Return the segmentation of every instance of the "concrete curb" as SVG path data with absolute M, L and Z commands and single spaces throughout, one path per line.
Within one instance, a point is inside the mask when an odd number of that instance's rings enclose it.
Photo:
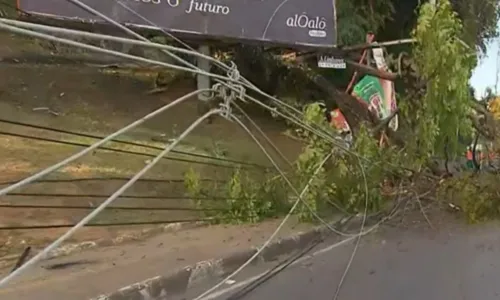
M 125 287 L 113 293 L 96 297 L 90 300 L 165 300 L 172 296 L 186 293 L 190 288 L 201 283 L 216 280 L 221 280 L 228 275 L 233 272 L 257 252 L 257 248 L 253 247 L 249 249 L 233 253 L 225 257 L 205 261 L 201 261 L 195 264 L 184 268 L 165 276 L 158 276 Z M 254 265 L 260 263 L 273 261 L 282 256 L 291 254 L 295 252 L 306 248 L 315 240 L 323 237 L 332 231 L 325 226 L 320 226 L 304 232 L 270 243 L 252 263 Z M 334 224 L 335 227 L 354 228 L 355 224 L 359 226 L 361 219 L 360 217 L 348 218 L 344 218 Z
M 109 239 L 102 239 L 94 241 L 85 241 L 80 243 L 66 244 L 50 252 L 44 260 L 50 260 L 55 258 L 72 254 L 81 251 L 98 247 L 103 247 L 117 245 L 132 241 L 140 240 L 162 233 L 174 232 L 196 228 L 208 225 L 206 222 L 190 222 L 188 223 L 173 223 L 151 228 L 147 228 L 139 232 L 131 234 L 122 235 Z M 19 255 L 8 255 L 0 258 L 0 268 L 1 268 L 13 265 L 19 257 Z M 38 252 L 33 252 L 30 256 L 34 255 Z

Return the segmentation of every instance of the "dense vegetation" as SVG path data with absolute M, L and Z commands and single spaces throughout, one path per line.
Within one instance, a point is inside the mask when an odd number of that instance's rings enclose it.
M 373 31 L 378 40 L 413 38 L 415 43 L 388 48 L 389 62 L 396 75 L 400 125 L 397 132 L 391 132 L 386 123 L 373 117 L 366 107 L 343 92 L 352 74 L 352 68 L 344 71 L 316 69 L 314 63 L 307 60 L 291 64 L 280 59 L 277 53 L 255 46 L 238 46 L 234 58 L 243 74 L 269 94 L 277 95 L 294 106 L 304 109 L 304 122 L 335 135 L 333 129 L 324 122 L 324 110 L 314 102 L 325 101 L 329 109 L 337 107 L 341 109 L 354 133 L 354 142 L 350 151 L 344 152 L 334 147 L 333 159 L 316 174 L 319 165 L 332 150 L 332 143 L 311 133 L 299 132 L 300 137 L 306 141 L 303 153 L 295 163 L 294 171 L 288 173 L 294 185 L 303 188 L 310 182 L 310 188 L 304 195 L 300 214 L 304 219 L 312 220 L 314 216 L 337 212 L 355 213 L 364 210 L 367 200 L 369 211 L 377 211 L 408 186 L 418 186 L 418 182 L 424 181 L 427 190 L 430 186 L 441 200 L 458 203 L 473 222 L 499 215 L 498 202 L 493 196 L 497 189 L 490 178 L 483 180 L 485 176 L 498 176 L 474 173 L 449 180 L 450 173 L 434 167 L 435 161 L 448 163 L 462 157 L 466 147 L 478 134 L 490 140 L 494 139 L 495 120 L 484 104 L 475 101 L 469 82 L 472 71 L 483 54 L 489 41 L 498 35 L 496 24 L 499 18 L 498 1 L 455 1 L 441 0 L 435 5 L 418 1 L 381 1 L 338 1 L 338 17 L 340 44 L 345 45 L 364 43 L 366 32 Z M 232 182 L 227 188 L 232 196 L 239 195 L 247 206 L 242 208 L 241 204 L 231 204 L 237 215 L 245 214 L 240 221 L 254 221 L 267 216 L 269 211 L 284 212 L 292 204 L 279 197 L 270 197 L 265 193 L 293 195 L 285 184 L 274 177 L 266 182 L 252 182 L 249 178 L 244 184 Z M 381 148 L 377 141 L 385 130 L 390 142 Z M 359 53 L 349 52 L 345 58 L 354 60 L 359 58 Z M 239 183 L 243 175 L 239 170 L 235 178 Z M 474 196 L 479 193 L 485 195 L 479 200 Z M 277 193 L 278 187 L 289 190 Z M 313 173 L 315 178 L 308 182 Z M 214 190 L 212 186 L 204 190 Z

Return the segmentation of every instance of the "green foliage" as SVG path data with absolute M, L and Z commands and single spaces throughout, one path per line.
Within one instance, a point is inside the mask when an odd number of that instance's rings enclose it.
M 397 163 L 400 154 L 393 148 L 380 148 L 367 129 L 362 128 L 351 150 L 367 160 L 359 160 L 356 156 L 340 151 L 328 141 L 310 132 L 298 130 L 296 131 L 305 142 L 303 150 L 296 160 L 293 170 L 287 174 L 299 193 L 308 186 L 298 210 L 296 212 L 302 221 L 316 221 L 316 215 L 327 217 L 340 211 L 354 213 L 363 212 L 368 199 L 368 211 L 377 211 L 382 208 L 388 197 L 384 192 L 382 183 L 393 180 L 392 171 L 385 162 Z M 290 188 L 280 175 L 267 174 L 262 181 L 262 174 L 252 174 L 248 171 L 236 168 L 228 177 L 228 182 L 222 185 L 214 183 L 202 184 L 197 173 L 192 169 L 185 173 L 185 186 L 189 196 L 194 198 L 207 197 L 226 198 L 222 201 L 196 200 L 197 207 L 207 209 L 206 216 L 213 217 L 215 222 L 232 223 L 254 223 L 270 217 L 278 216 L 287 212 L 290 207 Z M 309 104 L 304 107 L 304 122 L 311 125 L 315 124 L 334 135 L 334 130 L 324 121 L 324 109 L 317 104 Z M 320 168 L 321 164 L 330 153 L 332 157 Z M 296 199 L 295 194 L 291 199 Z
M 391 18 L 394 11 L 393 3 L 389 0 L 380 0 L 376 1 L 364 0 L 341 0 L 336 2 L 337 14 L 338 40 L 338 44 L 343 45 L 349 45 L 363 43 L 365 42 L 365 38 L 367 31 L 376 32 L 382 29 L 385 22 Z
M 300 219 L 309 221 L 314 220 L 314 214 L 319 213 L 319 209 L 325 206 L 326 200 L 330 196 L 328 195 L 329 189 L 327 179 L 326 165 L 318 171 L 317 170 L 325 158 L 332 150 L 327 141 L 319 137 L 315 134 L 311 132 L 303 130 L 296 131 L 307 143 L 296 161 L 295 175 L 299 192 L 302 191 L 309 183 L 309 187 L 301 199 L 307 204 L 302 206 L 299 210 Z M 324 118 L 324 109 L 317 104 L 310 104 L 305 107 L 303 121 L 309 125 L 316 125 L 324 129 L 331 130 Z
M 484 173 L 472 174 L 447 180 L 439 189 L 439 198 L 460 206 L 469 223 L 478 223 L 500 218 L 500 198 L 498 197 L 500 190 L 498 183 L 498 174 Z
M 228 177 L 227 183 L 221 184 L 213 182 L 202 184 L 198 173 L 191 168 L 185 175 L 184 181 L 186 190 L 189 196 L 196 199 L 205 198 L 200 200 L 195 201 L 197 207 L 205 210 L 204 215 L 213 219 L 215 223 L 256 223 L 264 219 L 278 216 L 287 211 L 290 206 L 288 202 L 286 190 L 279 180 L 279 177 L 264 176 L 264 180 L 262 180 L 262 174 L 259 175 L 260 180 L 256 180 L 247 172 L 241 169 L 235 169 Z
M 498 0 L 453 0 L 452 4 L 461 19 L 464 26 L 464 31 L 461 37 L 470 45 L 474 45 L 484 53 L 486 52 L 486 47 L 489 41 L 490 41 L 498 36 L 498 21 L 500 18 L 500 6 Z
M 337 149 L 327 141 L 311 133 L 302 133 L 302 137 L 308 141 L 296 163 L 296 178 L 298 178 L 298 186 L 304 188 L 327 155 L 333 151 L 332 157 L 310 182 L 310 186 L 303 199 L 307 203 L 307 207 L 302 207 L 300 214 L 301 219 L 310 221 L 314 219 L 314 214 L 322 215 L 335 212 L 334 207 L 340 207 L 345 211 L 355 213 L 364 211 L 368 200 L 368 211 L 376 211 L 381 209 L 388 197 L 384 192 L 383 183 L 393 181 L 395 170 L 390 167 L 387 162 L 395 164 L 403 158 L 396 148 L 380 148 L 377 142 L 366 128 L 362 126 L 354 144 L 351 149 L 351 153 L 356 153 L 365 159 L 360 159 L 356 156 Z M 304 122 L 316 125 L 335 134 L 331 127 L 324 121 L 324 111 L 318 104 L 311 104 L 305 107 Z
M 413 37 L 417 40 L 417 44 L 412 54 L 420 77 L 426 83 L 424 96 L 417 101 L 409 102 L 402 101 L 401 108 L 404 119 L 411 119 L 414 126 L 414 142 L 410 144 L 415 152 L 425 159 L 445 153 L 445 148 L 450 153 L 452 159 L 460 150 L 458 143 L 459 134 L 464 137 L 470 136 L 472 127 L 469 119 L 470 107 L 470 92 L 468 84 L 472 69 L 475 64 L 475 55 L 458 39 L 462 33 L 462 25 L 448 0 L 441 0 L 436 8 L 429 4 L 424 4 L 421 8 L 417 26 L 413 32 Z

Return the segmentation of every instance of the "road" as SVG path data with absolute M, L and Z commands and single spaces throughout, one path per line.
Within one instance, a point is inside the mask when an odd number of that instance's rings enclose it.
M 363 239 L 339 293 L 339 300 L 369 299 L 374 300 L 470 300 L 487 300 L 500 299 L 500 227 L 496 225 L 466 227 L 461 226 L 446 230 L 435 231 L 431 230 L 409 230 L 385 229 L 381 232 Z M 353 249 L 353 242 L 311 257 L 289 267 L 242 298 L 246 300 L 275 299 L 300 300 L 306 299 L 325 300 L 333 299 L 339 282 Z M 263 266 L 248 269 L 235 278 L 234 286 L 263 271 Z M 239 289 L 234 289 L 210 299 L 225 300 Z M 191 294 L 198 295 L 208 287 L 200 287 Z M 334 241 L 325 243 L 320 247 L 326 247 Z M 230 285 L 225 285 L 225 289 L 232 289 Z

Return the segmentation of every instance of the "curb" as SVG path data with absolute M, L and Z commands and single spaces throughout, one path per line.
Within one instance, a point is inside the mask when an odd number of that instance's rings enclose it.
M 206 222 L 190 222 L 188 223 L 173 223 L 156 227 L 144 229 L 136 233 L 122 235 L 109 239 L 102 239 L 94 241 L 86 241 L 78 243 L 66 244 L 50 252 L 42 261 L 46 261 L 63 256 L 66 256 L 81 251 L 99 247 L 113 246 L 150 237 L 162 233 L 168 233 L 197 228 L 208 225 Z M 18 259 L 20 255 L 15 254 L 13 255 L 8 255 L 0 258 L 0 268 L 11 266 Z M 38 251 L 33 253 L 29 256 L 31 257 L 39 252 Z
M 257 246 L 246 250 L 236 252 L 222 258 L 201 261 L 193 265 L 191 265 L 165 276 L 158 276 L 124 287 L 117 291 L 106 295 L 100 295 L 90 300 L 165 300 L 173 296 L 186 293 L 190 288 L 204 282 L 216 280 L 221 280 L 233 272 L 244 263 L 258 251 Z M 308 247 L 313 241 L 323 238 L 332 231 L 325 226 L 319 226 L 308 231 L 278 240 L 269 244 L 251 264 L 254 265 L 264 262 L 271 262 L 284 255 L 288 255 Z M 334 227 L 354 228 L 355 225 L 360 225 L 361 221 L 361 217 L 357 216 L 355 217 L 346 217 L 334 223 Z M 367 219 L 367 224 L 371 221 Z

